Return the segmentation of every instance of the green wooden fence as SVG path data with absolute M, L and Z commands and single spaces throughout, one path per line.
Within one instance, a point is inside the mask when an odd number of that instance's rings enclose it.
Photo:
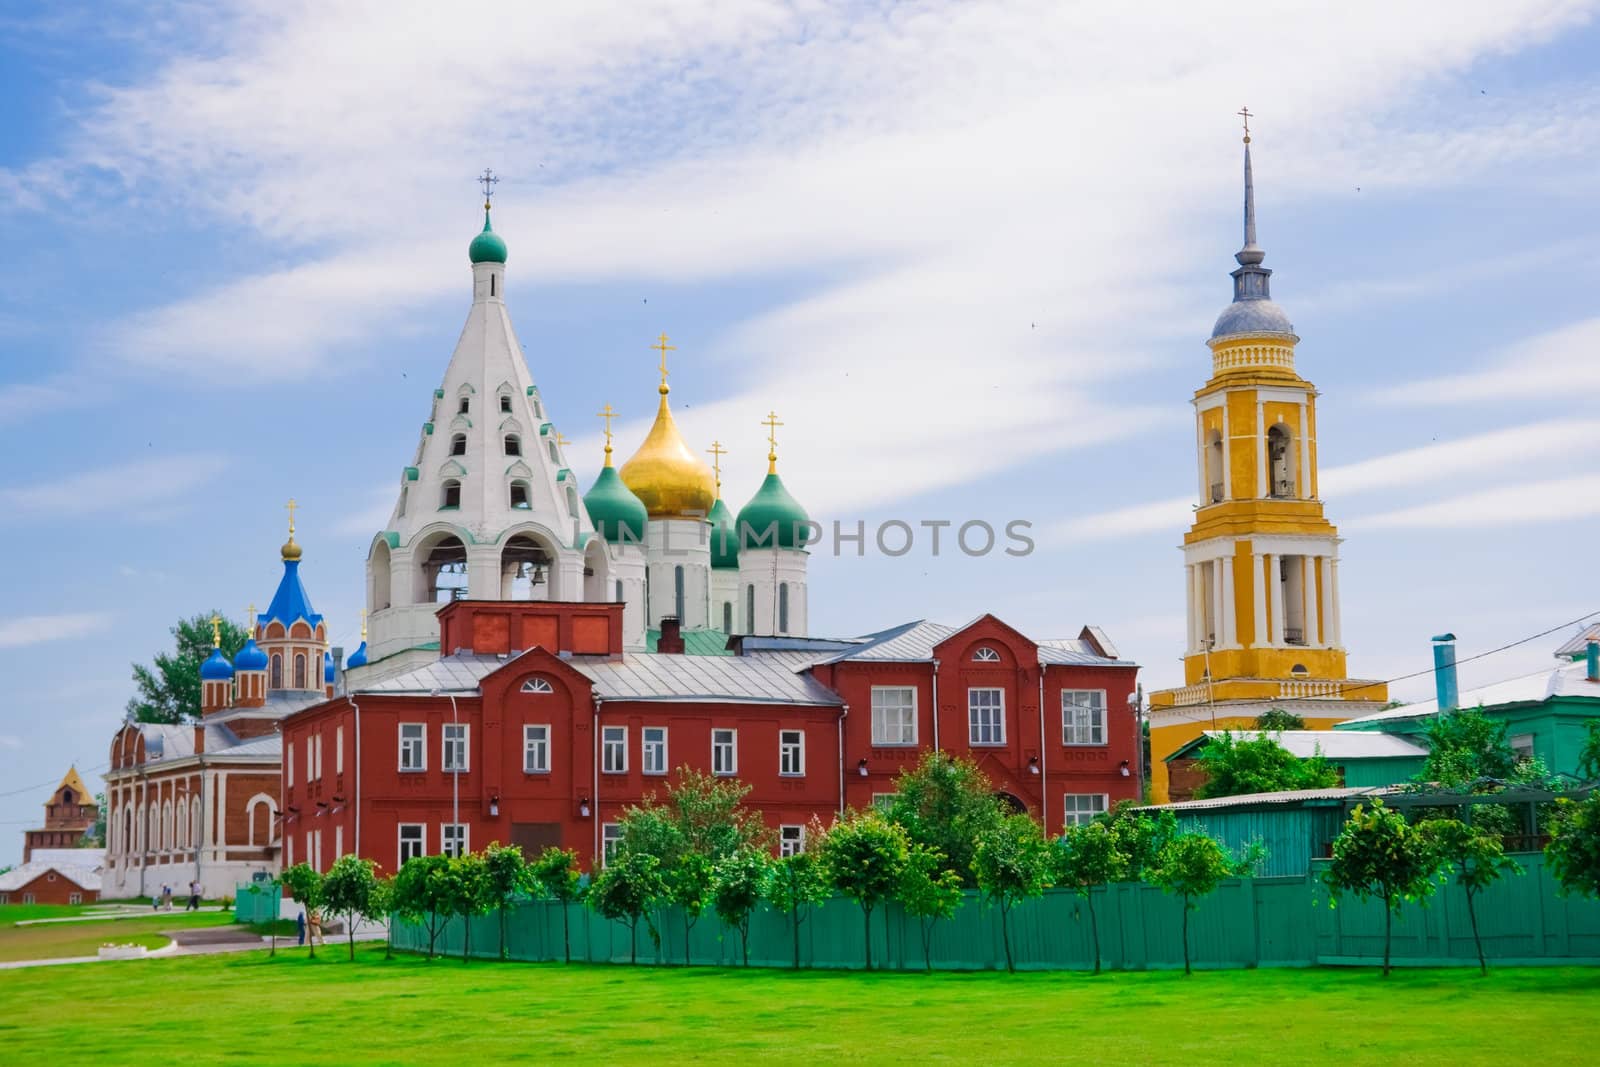
M 1227 882 L 1199 904 L 1190 921 L 1191 951 L 1196 967 L 1223 968 L 1377 963 L 1382 954 L 1382 906 L 1343 899 L 1335 909 L 1317 879 L 1324 862 L 1318 860 L 1309 876 L 1244 879 Z M 1523 963 L 1600 963 L 1600 902 L 1558 896 L 1539 853 L 1516 856 L 1527 871 L 1480 894 L 1477 911 L 1487 953 L 1492 960 Z M 1163 969 L 1183 966 L 1181 902 L 1146 884 L 1110 886 L 1095 896 L 1104 966 L 1114 969 Z M 1013 954 L 1019 970 L 1087 969 L 1094 966 L 1088 908 L 1082 897 L 1052 889 L 1044 897 L 1015 906 L 1010 917 Z M 1408 905 L 1395 920 L 1394 961 L 1402 965 L 1476 964 L 1463 895 L 1451 885 L 1442 887 L 1427 907 Z M 991 969 L 1005 966 L 999 912 L 971 894 L 953 920 L 937 923 L 931 943 L 934 969 Z M 811 910 L 799 934 L 801 966 L 858 969 L 864 964 L 862 910 L 841 897 Z M 561 960 L 563 953 L 561 904 L 529 901 L 513 907 L 506 919 L 508 957 L 522 961 Z M 925 965 L 918 923 L 893 905 L 873 912 L 873 967 L 915 970 Z M 628 963 L 631 955 L 629 929 L 574 904 L 569 912 L 573 961 Z M 750 964 L 786 968 L 794 961 L 794 935 L 786 915 L 763 909 L 750 924 Z M 740 939 L 709 911 L 691 928 L 690 959 L 696 965 L 739 965 Z M 640 963 L 681 964 L 685 956 L 682 917 L 670 908 L 661 914 L 659 951 L 640 922 L 635 941 Z M 494 913 L 472 920 L 472 956 L 499 955 L 499 917 Z M 396 948 L 427 951 L 426 931 L 397 921 L 393 935 Z M 464 922 L 452 919 L 437 940 L 436 951 L 460 956 Z

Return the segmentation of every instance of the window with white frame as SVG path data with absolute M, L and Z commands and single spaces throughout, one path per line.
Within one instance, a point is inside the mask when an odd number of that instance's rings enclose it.
M 458 857 L 464 854 L 468 849 L 468 829 L 467 824 L 457 823 L 442 823 L 441 828 L 441 854 L 453 857 Z
M 641 733 L 642 773 L 652 775 L 663 775 L 667 773 L 668 764 L 667 727 L 643 727 Z
M 425 752 L 425 724 L 417 723 L 401 723 L 399 727 L 399 770 L 404 772 L 413 771 L 422 771 L 426 769 Z
M 402 867 L 408 860 L 425 854 L 425 828 L 423 824 L 413 823 L 401 823 L 398 828 L 398 849 L 399 863 Z
M 316 781 L 318 777 L 315 760 L 314 737 L 308 736 L 305 741 L 305 760 L 306 778 L 308 784 Z
M 1066 794 L 1064 798 L 1064 826 L 1079 826 L 1088 824 L 1098 815 L 1107 811 L 1107 795 L 1098 793 L 1092 794 Z
M 623 726 L 604 726 L 602 730 L 602 770 L 606 773 L 625 773 L 627 769 L 627 729 Z
M 712 729 L 712 770 L 714 775 L 729 776 L 737 774 L 737 735 L 736 730 L 729 728 Z
M 1001 662 L 1001 656 L 996 650 L 988 646 L 980 646 L 975 651 L 973 655 L 973 661 L 983 663 L 996 663 Z
M 336 763 L 336 774 L 343 774 L 344 766 L 343 725 L 336 726 L 335 737 Z
M 973 745 L 1001 745 L 1005 743 L 1004 690 L 992 687 L 976 687 L 968 689 L 969 716 L 969 742 Z
M 73 893 L 69 893 L 68 905 L 80 905 L 83 901 L 82 893 L 75 892 Z
M 615 859 L 617 850 L 621 837 L 621 828 L 619 823 L 605 823 L 602 827 L 602 866 L 607 866 Z
M 294 746 L 291 744 L 285 744 L 285 763 L 286 783 L 288 787 L 293 787 L 295 783 L 295 769 Z
M 1061 695 L 1063 720 L 1063 745 L 1102 745 L 1106 743 L 1105 728 L 1105 690 L 1063 690 Z
M 917 744 L 916 691 L 914 687 L 887 686 L 873 686 L 871 693 L 872 717 L 872 743 L 879 746 L 912 745 Z
M 798 854 L 805 850 L 805 829 L 803 825 L 781 825 L 779 838 L 780 848 L 780 856 L 785 857 Z
M 802 776 L 804 772 L 804 733 L 800 730 L 781 730 L 779 735 L 780 775 L 787 776 Z
M 464 723 L 447 723 L 442 726 L 442 769 L 447 772 L 464 772 L 468 770 L 468 735 L 469 725 Z
M 891 792 L 892 793 L 873 793 L 871 797 L 871 806 L 875 809 L 882 811 L 888 810 L 898 798 L 899 794 Z
M 521 692 L 535 694 L 553 694 L 553 688 L 550 682 L 543 678 L 536 677 L 526 680 L 521 687 Z
M 524 772 L 531 774 L 548 773 L 550 769 L 549 758 L 549 742 L 550 726 L 542 724 L 523 726 L 524 742 Z
M 323 737 L 321 733 L 317 733 L 314 738 L 315 742 L 314 748 L 316 769 L 316 777 L 320 780 L 325 773 L 323 757 Z

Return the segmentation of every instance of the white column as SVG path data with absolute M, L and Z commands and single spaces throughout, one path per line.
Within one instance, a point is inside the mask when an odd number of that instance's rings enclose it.
M 1266 587 L 1262 576 L 1264 555 L 1252 550 L 1252 584 L 1254 615 L 1253 647 L 1264 647 L 1267 643 Z
M 1281 578 L 1281 556 L 1270 553 L 1267 557 L 1267 567 L 1266 578 L 1270 596 L 1272 612 L 1270 642 L 1275 647 L 1281 647 L 1284 642 L 1284 623 L 1285 619 L 1284 608 L 1283 585 Z
M 1223 647 L 1238 647 L 1238 640 L 1236 618 L 1236 590 L 1234 577 L 1233 556 L 1231 553 L 1220 558 L 1220 584 L 1223 590 L 1222 603 L 1222 615 L 1220 641 Z
M 1201 651 L 1204 647 L 1206 633 L 1205 626 L 1206 601 L 1205 594 L 1203 565 L 1197 564 L 1191 567 L 1192 577 L 1190 602 L 1191 610 L 1191 622 L 1194 629 L 1194 642 L 1192 648 L 1196 651 Z
M 1185 567 L 1186 591 L 1187 649 L 1191 652 L 1198 648 L 1194 587 L 1194 578 L 1195 566 L 1188 563 Z
M 227 780 L 224 772 L 215 772 L 216 833 L 215 842 L 218 860 L 225 858 L 227 845 L 226 834 L 227 802 L 226 794 Z
M 1299 405 L 1299 430 L 1301 479 L 1297 496 L 1304 499 L 1312 498 L 1310 447 L 1308 413 L 1309 397 Z
M 1256 423 L 1255 446 L 1257 454 L 1257 498 L 1266 498 L 1269 493 L 1266 439 L 1266 428 L 1264 418 L 1264 405 L 1258 394 L 1256 404 Z
M 1302 556 L 1303 566 L 1303 576 L 1302 581 L 1304 605 L 1303 614 L 1305 621 L 1305 639 L 1308 647 L 1320 647 L 1322 643 L 1318 616 L 1317 569 L 1317 558 L 1309 555 Z
M 1215 558 L 1206 564 L 1211 580 L 1211 591 L 1210 616 L 1205 636 L 1213 638 L 1212 647 L 1220 647 L 1225 641 L 1223 629 L 1223 609 L 1224 597 L 1220 561 Z
M 1324 563 L 1327 580 L 1327 600 L 1329 611 L 1328 642 L 1333 647 L 1342 648 L 1342 625 L 1338 578 L 1338 560 L 1334 558 L 1325 558 Z
M 1221 415 L 1222 461 L 1222 475 L 1223 495 L 1225 500 L 1231 499 L 1232 490 L 1231 485 L 1231 441 L 1228 411 L 1227 395 L 1225 392 L 1222 396 Z

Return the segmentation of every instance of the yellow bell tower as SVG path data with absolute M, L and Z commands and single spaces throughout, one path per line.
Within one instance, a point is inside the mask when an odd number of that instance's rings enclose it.
M 1271 299 L 1264 253 L 1257 245 L 1248 112 L 1246 116 L 1244 166 L 1244 245 L 1236 255 L 1233 302 L 1220 314 L 1208 343 L 1212 356 L 1212 376 L 1195 394 L 1198 499 L 1193 523 L 1184 540 L 1187 633 L 1184 687 L 1150 694 L 1152 798 L 1160 803 L 1186 794 L 1185 782 L 1170 780 L 1165 757 L 1209 728 L 1251 728 L 1258 716 L 1275 707 L 1301 715 L 1308 728 L 1323 727 L 1379 708 L 1388 698 L 1385 684 L 1348 678 L 1341 632 L 1337 529 L 1326 519 L 1318 492 L 1316 389 L 1295 371 L 1296 334 L 1284 310 Z

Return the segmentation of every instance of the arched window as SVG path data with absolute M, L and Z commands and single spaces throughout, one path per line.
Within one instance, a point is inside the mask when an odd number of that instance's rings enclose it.
M 676 618 L 682 623 L 684 619 L 685 599 L 685 572 L 682 564 L 674 567 L 674 598 Z
M 987 646 L 981 646 L 974 651 L 973 658 L 974 662 L 993 663 L 1001 662 L 1001 655 L 994 649 Z
M 510 507 L 514 509 L 527 509 L 531 508 L 529 486 L 527 482 L 518 480 L 510 483 L 509 497 Z
M 550 682 L 544 678 L 534 677 L 525 681 L 521 687 L 521 692 L 533 694 L 553 694 L 553 688 Z
M 748 584 L 746 591 L 745 633 L 754 633 L 754 615 L 755 605 L 754 588 L 753 584 Z
M 460 399 L 458 409 L 458 413 L 462 415 L 469 414 L 470 406 L 470 398 L 463 395 Z
M 1274 425 L 1268 430 L 1267 441 L 1269 468 L 1269 497 L 1291 498 L 1296 496 L 1292 444 L 1289 432 L 1281 425 Z
M 724 601 L 722 615 L 722 629 L 725 634 L 732 634 L 733 630 L 733 606 L 731 601 Z
M 786 582 L 779 585 L 778 594 L 778 632 L 787 634 L 789 627 L 789 587 Z
M 1220 431 L 1213 430 L 1209 435 L 1204 457 L 1207 487 L 1207 502 L 1211 504 L 1221 503 L 1224 498 L 1224 477 L 1223 473 L 1224 455 L 1224 447 Z
M 270 681 L 270 687 L 274 689 L 283 689 L 283 662 L 281 653 L 274 652 L 271 658 Z
M 516 434 L 507 434 L 504 438 L 504 453 L 508 456 L 522 456 L 520 436 Z
M 296 653 L 294 659 L 294 689 L 303 690 L 308 688 L 307 669 L 307 660 L 304 653 Z
M 397 514 L 403 517 L 406 513 L 406 505 L 409 491 L 407 487 L 402 487 Z
M 422 573 L 426 584 L 424 602 L 444 603 L 464 598 L 467 594 L 469 580 L 466 548 L 458 537 L 450 536 L 442 539 L 431 549 L 422 564 Z
M 460 508 L 461 484 L 459 480 L 451 479 L 442 484 L 440 509 L 456 509 Z
M 509 395 L 502 394 L 499 399 L 500 405 L 500 411 L 503 413 L 510 413 L 512 410 L 512 401 Z
M 449 454 L 452 456 L 464 456 L 466 453 L 466 444 L 467 442 L 465 433 L 457 433 L 452 436 Z
M 552 462 L 559 464 L 560 460 L 556 442 L 552 439 L 547 442 L 548 452 Z
M 490 293 L 491 297 L 496 296 L 496 275 L 491 272 L 490 279 Z
M 539 418 L 543 418 L 542 407 L 537 397 L 532 397 L 530 401 L 534 415 Z

